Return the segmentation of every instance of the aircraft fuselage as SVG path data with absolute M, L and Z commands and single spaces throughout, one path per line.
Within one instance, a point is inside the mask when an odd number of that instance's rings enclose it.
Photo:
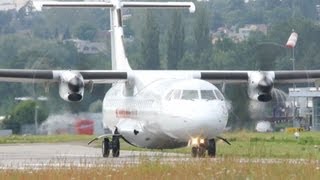
M 140 82 L 140 87 L 136 86 L 130 90 L 125 82 L 119 82 L 113 85 L 111 89 L 106 93 L 103 104 L 103 126 L 114 131 L 116 127 L 118 132 L 130 143 L 136 146 L 148 148 L 156 148 L 160 149 L 167 148 L 176 148 L 186 146 L 191 139 L 197 137 L 208 139 L 216 138 L 224 129 L 227 123 L 228 113 L 226 102 L 217 87 L 206 81 L 195 79 L 155 79 L 147 82 Z M 128 95 L 128 91 L 132 91 L 133 95 Z

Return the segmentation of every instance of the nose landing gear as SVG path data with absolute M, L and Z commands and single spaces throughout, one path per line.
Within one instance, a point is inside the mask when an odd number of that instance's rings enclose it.
M 119 137 L 117 129 L 116 129 L 114 133 L 115 135 L 112 136 L 112 140 L 110 142 L 108 138 L 104 138 L 102 142 L 102 156 L 105 157 L 109 157 L 110 151 L 111 149 L 112 151 L 112 156 L 115 157 L 119 157 L 120 153 L 120 140 L 119 142 L 120 137 Z
M 104 138 L 102 142 L 102 156 L 105 157 L 109 157 L 110 151 L 109 149 L 110 143 L 108 138 Z
M 215 139 L 212 139 L 208 140 L 208 148 L 207 146 L 208 156 L 211 157 L 215 157 L 216 155 L 216 144 Z
M 209 140 L 205 139 L 193 138 L 191 141 L 192 148 L 191 149 L 191 153 L 192 157 L 201 157 L 199 158 L 205 157 L 207 151 L 208 156 L 211 157 L 215 157 L 216 153 L 216 143 L 215 139 L 211 139 Z

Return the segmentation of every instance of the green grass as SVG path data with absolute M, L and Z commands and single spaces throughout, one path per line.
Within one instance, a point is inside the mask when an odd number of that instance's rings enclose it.
M 234 179 L 238 180 L 257 179 L 302 179 L 315 180 L 320 179 L 320 169 L 319 164 L 309 161 L 305 163 L 290 163 L 287 161 L 276 163 L 259 163 L 251 161 L 244 163 L 240 163 L 239 159 L 229 158 L 222 160 L 214 160 L 205 158 L 203 159 L 194 159 L 189 161 L 170 163 L 164 163 L 160 161 L 143 160 L 138 165 L 124 165 L 120 167 L 112 167 L 110 164 L 101 166 L 91 167 L 78 167 L 60 168 L 52 167 L 36 170 L 32 169 L 18 170 L 6 170 L 0 171 L 0 179 L 44 179 L 48 180 L 63 179 L 145 179 L 224 179 Z
M 217 157 L 236 157 L 259 158 L 286 158 L 301 159 L 299 158 L 308 159 L 315 159 L 320 160 L 320 132 L 304 132 L 300 133 L 300 138 L 296 140 L 293 134 L 283 132 L 263 133 L 250 132 L 244 131 L 238 132 L 229 132 L 222 135 L 224 137 L 228 139 L 231 143 L 231 145 L 229 145 L 220 140 L 217 143 Z M 168 152 L 173 152 L 190 154 L 190 147 L 181 148 L 168 150 L 162 150 Z M 136 150 L 129 147 L 124 146 L 132 150 Z
M 282 132 L 268 133 L 236 132 L 238 133 L 228 133 L 224 136 L 232 142 L 232 146 L 227 145 L 219 142 L 217 147 L 218 149 L 218 154 L 222 156 L 237 156 L 265 158 L 293 158 L 316 159 L 320 159 L 320 132 L 302 132 L 299 139 L 295 139 L 294 134 Z

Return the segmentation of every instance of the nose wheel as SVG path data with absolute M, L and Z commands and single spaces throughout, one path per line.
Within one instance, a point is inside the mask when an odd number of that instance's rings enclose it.
M 191 156 L 193 157 L 197 157 L 201 158 L 205 157 L 207 151 L 208 156 L 211 157 L 215 157 L 216 155 L 216 143 L 215 139 L 210 139 L 196 145 L 193 145 L 191 149 Z
M 110 149 L 112 152 L 112 156 L 115 157 L 119 157 L 120 153 L 120 137 L 117 135 L 119 134 L 117 130 L 117 128 L 114 133 L 116 135 L 112 136 L 112 140 L 110 142 L 109 138 L 104 138 L 102 142 L 102 156 L 105 157 L 109 157 L 110 153 Z
M 102 142 L 102 156 L 105 157 L 109 157 L 110 152 L 109 145 L 110 143 L 108 138 L 104 138 Z
M 207 152 L 209 157 L 215 157 L 216 155 L 216 144 L 215 139 L 210 139 L 209 141 L 208 139 L 208 143 Z
M 112 156 L 115 157 L 119 157 L 120 153 L 120 147 L 119 136 L 113 136 L 112 141 Z

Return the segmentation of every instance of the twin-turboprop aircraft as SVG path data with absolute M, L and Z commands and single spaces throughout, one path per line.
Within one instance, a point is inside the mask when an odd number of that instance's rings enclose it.
M 55 83 L 59 85 L 59 93 L 62 99 L 73 102 L 82 101 L 85 85 L 102 84 L 112 83 L 112 87 L 106 94 L 103 101 L 103 126 L 112 130 L 112 134 L 102 135 L 95 139 L 102 139 L 102 157 L 108 157 L 111 151 L 113 157 L 118 157 L 120 152 L 119 138 L 121 138 L 129 144 L 140 147 L 158 149 L 183 147 L 188 145 L 192 147 L 191 153 L 193 157 L 203 157 L 207 153 L 211 157 L 216 156 L 216 139 L 224 139 L 219 136 L 225 128 L 228 120 L 228 109 L 223 95 L 214 84 L 231 83 L 248 83 L 248 94 L 251 99 L 265 102 L 271 100 L 271 94 L 274 84 L 279 83 L 304 82 L 316 82 L 320 77 L 320 70 L 310 71 L 207 71 L 151 70 L 131 70 L 126 56 L 123 42 L 122 9 L 127 8 L 188 8 L 190 12 L 195 12 L 195 5 L 191 2 L 123 2 L 119 0 L 112 0 L 100 2 L 82 2 L 34 1 L 35 9 L 40 11 L 44 8 L 110 8 L 110 23 L 112 62 L 112 70 L 42 70 L 20 69 L 0 69 L 0 81 L 30 83 Z

